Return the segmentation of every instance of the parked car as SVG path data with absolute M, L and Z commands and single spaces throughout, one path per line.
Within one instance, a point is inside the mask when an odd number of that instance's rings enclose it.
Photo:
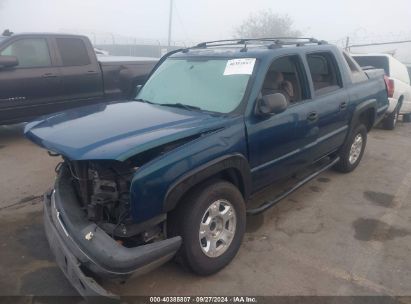
M 367 132 L 383 118 L 388 105 L 387 93 L 382 70 L 362 70 L 349 55 L 332 45 L 314 40 L 245 39 L 241 40 L 201 43 L 197 46 L 167 54 L 138 93 L 137 98 L 128 102 L 95 105 L 71 110 L 32 122 L 26 126 L 25 133 L 30 140 L 63 158 L 54 187 L 45 197 L 44 220 L 47 237 L 60 267 L 81 295 L 115 296 L 101 288 L 91 277 L 125 279 L 133 273 L 142 273 L 159 266 L 174 257 L 197 274 L 208 275 L 218 271 L 231 262 L 240 247 L 245 230 L 246 216 L 261 213 L 325 170 L 333 166 L 341 172 L 350 172 L 357 167 L 363 155 L 367 140 Z M 258 206 L 247 204 L 250 195 L 298 173 L 299 178 L 292 187 Z
M 135 58 L 117 59 L 110 56 L 110 61 L 98 59 L 88 38 L 84 36 L 55 34 L 10 34 L 10 36 L 0 36 L 0 124 L 7 124 L 31 120 L 39 115 L 51 113 L 91 103 L 107 100 L 131 98 L 137 85 L 143 84 L 152 69 L 158 60 L 154 58 Z
M 395 128 L 399 114 L 403 114 L 407 115 L 411 113 L 411 94 L 410 77 L 406 66 L 389 54 L 353 54 L 353 58 L 363 67 L 371 67 L 384 69 L 385 73 L 389 78 L 387 81 L 389 100 L 390 105 L 387 111 L 387 116 L 383 121 L 383 126 L 387 129 L 391 130 Z

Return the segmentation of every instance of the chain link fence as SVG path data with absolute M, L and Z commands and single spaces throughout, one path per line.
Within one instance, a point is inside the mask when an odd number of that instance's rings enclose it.
M 117 56 L 122 56 L 145 57 L 154 57 L 158 58 L 162 56 L 168 52 L 174 50 L 181 48 L 180 46 L 168 46 L 156 45 L 122 44 L 98 44 L 94 47 L 106 51 L 110 54 L 108 55 Z
M 113 56 L 122 56 L 145 57 L 160 57 L 169 51 L 170 51 L 188 46 L 187 43 L 192 46 L 191 42 L 177 41 L 172 41 L 170 46 L 167 45 L 166 39 L 159 40 L 155 39 L 146 39 L 133 37 L 131 36 L 116 34 L 109 32 L 100 32 L 84 29 L 60 29 L 60 32 L 67 33 L 71 33 L 85 35 L 90 39 L 94 47 L 106 51 Z

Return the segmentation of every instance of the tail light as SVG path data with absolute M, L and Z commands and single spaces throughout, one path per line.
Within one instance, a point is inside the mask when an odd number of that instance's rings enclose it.
M 394 82 L 392 78 L 391 80 L 388 76 L 384 75 L 385 84 L 386 84 L 387 93 L 389 98 L 392 98 L 394 94 Z

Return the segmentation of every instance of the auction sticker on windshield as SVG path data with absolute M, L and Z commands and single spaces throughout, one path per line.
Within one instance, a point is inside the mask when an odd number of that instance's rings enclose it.
M 239 59 L 232 59 L 227 61 L 227 64 L 224 73 L 224 75 L 238 75 L 240 74 L 251 75 L 255 64 L 256 59 L 254 58 L 243 58 Z

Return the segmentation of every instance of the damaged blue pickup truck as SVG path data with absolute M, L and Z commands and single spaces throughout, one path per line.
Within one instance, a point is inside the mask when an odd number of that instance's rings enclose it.
M 140 88 L 134 100 L 86 106 L 39 119 L 28 124 L 24 133 L 30 140 L 48 150 L 51 155 L 60 155 L 64 161 L 57 168 L 57 178 L 53 189 L 45 195 L 44 216 L 46 234 L 59 266 L 79 293 L 84 296 L 102 295 L 115 299 L 115 295 L 104 289 L 99 283 L 101 279 L 127 279 L 132 275 L 144 273 L 174 258 L 199 275 L 213 274 L 229 264 L 239 250 L 245 230 L 246 216 L 262 212 L 331 166 L 342 172 L 350 172 L 357 167 L 363 155 L 369 130 L 383 118 L 388 105 L 387 92 L 382 70 L 363 71 L 347 53 L 325 42 L 312 39 L 271 38 L 267 39 L 244 39 L 208 42 L 167 54 L 155 67 L 146 83 Z M 252 206 L 247 203 L 251 195 L 283 179 L 296 180 L 293 184 L 271 199 Z M 298 172 L 306 172 L 297 178 Z

